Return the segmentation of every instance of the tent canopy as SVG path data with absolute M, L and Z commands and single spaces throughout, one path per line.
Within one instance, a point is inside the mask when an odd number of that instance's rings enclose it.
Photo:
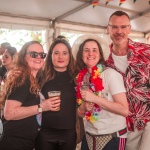
M 31 21 L 26 22 L 25 20 L 19 21 L 18 21 L 21 24 L 25 23 L 26 24 L 33 24 L 41 26 L 43 25 L 46 26 L 50 26 L 54 23 L 67 23 L 73 25 L 80 25 L 93 27 L 97 27 L 105 30 L 110 16 L 114 11 L 118 10 L 122 10 L 128 13 L 130 17 L 131 21 L 132 31 L 138 32 L 143 34 L 144 36 L 150 33 L 150 7 L 149 0 L 136 0 L 134 3 L 134 0 L 126 0 L 123 4 L 119 5 L 120 0 L 114 0 L 110 1 L 106 6 L 106 0 L 99 0 L 99 3 L 93 8 L 92 4 L 94 0 L 32 0 L 28 1 L 22 0 L 1 0 L 0 5 L 0 22 L 1 24 L 5 23 L 10 22 L 9 18 L 4 19 L 3 17 L 9 17 L 14 18 L 11 20 L 18 22 L 15 19 L 20 18 L 24 19 L 28 19 Z M 36 22 L 39 21 L 41 22 Z

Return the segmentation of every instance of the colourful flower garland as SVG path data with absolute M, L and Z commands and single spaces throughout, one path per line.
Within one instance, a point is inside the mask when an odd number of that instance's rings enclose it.
M 90 90 L 91 90 L 97 95 L 98 92 L 103 90 L 104 88 L 102 83 L 102 79 L 100 77 L 100 73 L 104 72 L 103 71 L 103 65 L 99 64 L 96 66 L 92 67 L 92 72 L 90 80 L 91 86 Z M 76 94 L 78 106 L 79 104 L 80 106 L 83 101 L 80 93 L 80 88 L 81 84 L 80 84 L 83 80 L 84 75 L 88 72 L 87 68 L 83 69 L 82 69 L 77 76 L 76 79 L 77 84 L 76 85 Z M 91 111 L 87 111 L 85 115 L 87 120 L 91 122 L 93 122 L 97 120 L 98 120 L 98 115 L 101 109 L 96 103 L 94 106 L 94 108 L 92 112 Z

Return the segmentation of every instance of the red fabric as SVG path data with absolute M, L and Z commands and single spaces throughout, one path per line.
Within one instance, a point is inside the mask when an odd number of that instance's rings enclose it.
M 117 150 L 125 150 L 126 140 L 126 138 L 119 138 L 119 149 Z
M 125 128 L 123 129 L 119 131 L 118 130 L 119 136 L 126 134 L 124 133 L 127 133 L 127 128 Z
M 125 73 L 125 74 L 120 72 L 114 65 L 114 62 L 112 58 L 112 46 L 114 45 L 111 45 L 111 53 L 107 61 L 106 62 L 109 67 L 113 68 L 122 74 L 124 81 L 127 93 L 127 97 L 129 105 L 129 114 L 127 118 L 127 124 L 128 128 L 130 131 L 134 131 L 134 125 L 136 126 L 138 130 L 142 130 L 145 126 L 148 121 L 150 121 L 150 90 L 149 86 L 150 76 L 150 45 L 142 43 L 137 42 L 133 42 L 133 41 L 129 39 L 128 51 L 127 58 L 129 65 Z

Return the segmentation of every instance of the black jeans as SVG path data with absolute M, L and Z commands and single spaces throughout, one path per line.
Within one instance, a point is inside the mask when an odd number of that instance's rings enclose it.
M 89 150 L 86 138 L 85 134 L 84 136 L 81 144 L 81 150 Z
M 37 140 L 36 138 L 35 150 L 75 150 L 76 148 L 76 130 L 74 129 L 48 129 L 50 130 L 43 131 L 41 130 L 38 135 Z

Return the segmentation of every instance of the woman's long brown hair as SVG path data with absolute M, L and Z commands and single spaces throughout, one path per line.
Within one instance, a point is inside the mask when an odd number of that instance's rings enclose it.
M 68 48 L 69 56 L 70 56 L 69 59 L 70 57 L 69 63 L 67 67 L 67 68 L 69 72 L 72 77 L 72 79 L 74 79 L 75 65 L 75 61 L 72 54 L 72 50 L 70 45 L 66 38 L 63 36 L 59 36 L 55 39 L 54 39 L 53 43 L 52 43 L 48 52 L 47 57 L 45 61 L 44 72 L 44 76 L 46 77 L 42 77 L 42 85 L 47 81 L 52 79 L 54 78 L 56 74 L 55 74 L 56 72 L 53 65 L 52 60 L 52 56 L 53 50 L 56 45 L 60 43 L 64 44 Z

